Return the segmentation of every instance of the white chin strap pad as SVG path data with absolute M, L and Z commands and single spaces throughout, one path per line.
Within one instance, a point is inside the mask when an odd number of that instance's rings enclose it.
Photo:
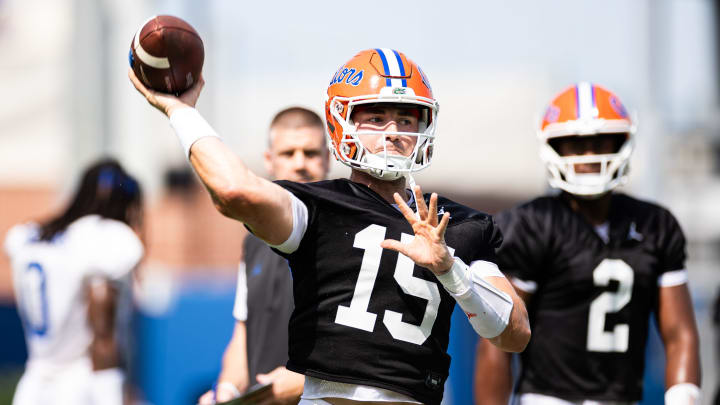
M 387 157 L 383 154 L 378 154 L 366 153 L 363 160 L 369 166 L 363 169 L 373 176 L 383 180 L 394 180 L 403 177 L 404 173 L 409 172 L 411 165 L 411 159 L 405 156 L 389 155 Z
M 473 328 L 483 338 L 493 338 L 501 334 L 508 325 L 513 306 L 513 302 L 511 297 L 488 282 L 479 274 L 473 271 L 464 263 L 459 258 L 455 258 L 455 262 L 449 271 L 437 278 L 454 298 L 466 314 Z

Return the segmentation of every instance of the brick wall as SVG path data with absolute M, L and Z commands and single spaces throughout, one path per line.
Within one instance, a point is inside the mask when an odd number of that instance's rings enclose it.
M 146 246 L 146 256 L 140 268 L 150 266 L 164 269 L 174 273 L 182 273 L 202 269 L 218 272 L 234 272 L 241 255 L 242 241 L 247 233 L 242 224 L 224 217 L 215 210 L 206 192 L 198 187 L 187 190 L 165 194 L 151 204 L 146 205 L 144 230 L 142 237 Z M 56 191 L 48 188 L 2 188 L 0 192 L 0 239 L 4 240 L 5 234 L 14 224 L 31 220 L 42 220 L 62 209 L 63 202 L 59 201 Z M 0 299 L 7 300 L 12 298 L 11 270 L 7 255 L 0 254 Z

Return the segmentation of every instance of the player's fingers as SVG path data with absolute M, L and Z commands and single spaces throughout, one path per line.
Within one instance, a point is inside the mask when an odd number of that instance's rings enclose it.
M 424 199 L 420 185 L 416 185 L 413 190 L 415 197 L 418 214 L 421 220 L 426 219 L 428 214 L 428 208 L 424 200 Z
M 399 193 L 394 193 L 393 197 L 399 209 L 405 218 L 411 225 L 416 222 L 416 218 L 413 212 L 404 200 L 400 197 Z
M 429 211 L 428 213 L 429 217 L 428 217 L 430 225 L 434 227 L 438 225 L 437 212 L 437 198 L 438 198 L 436 193 L 432 193 L 430 198 Z
M 147 100 L 151 96 L 150 92 L 139 79 L 131 68 L 128 68 L 128 76 L 130 80 L 138 92 L 140 92 Z
M 214 394 L 212 390 L 210 390 L 201 396 L 198 401 L 198 405 L 213 405 L 216 403 L 213 399 Z
M 168 113 L 167 108 L 159 103 L 156 92 L 147 88 L 137 77 L 130 68 L 128 75 L 131 81 L 138 92 L 140 92 L 151 105 L 159 110 L 169 116 L 169 111 Z
M 195 106 L 205 83 L 201 76 L 197 82 L 196 82 L 188 89 L 180 95 L 180 99 L 187 104 L 193 107 Z
M 387 249 L 392 250 L 398 252 L 407 256 L 407 245 L 400 242 L 396 240 L 388 239 L 382 241 L 380 245 L 383 249 Z
M 267 384 L 272 382 L 273 380 L 273 378 L 268 374 L 257 374 L 256 377 L 257 382 L 261 384 Z
M 232 400 L 236 398 L 235 392 L 227 390 L 228 389 L 218 389 L 216 393 L 216 402 L 226 402 Z
M 449 212 L 445 212 L 438 226 L 435 228 L 438 236 L 443 237 L 450 219 L 450 214 Z

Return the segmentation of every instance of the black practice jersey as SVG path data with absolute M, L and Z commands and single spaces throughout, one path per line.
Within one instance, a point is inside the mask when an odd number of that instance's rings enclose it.
M 273 252 L 266 243 L 252 235 L 248 235 L 244 244 L 244 261 L 246 265 L 247 295 L 247 318 L 246 322 L 247 340 L 248 369 L 251 383 L 255 381 L 257 373 L 267 373 L 279 366 L 284 366 L 288 359 L 288 324 L 293 308 L 292 281 L 287 261 Z
M 325 380 L 374 386 L 405 394 L 427 404 L 438 405 L 442 398 L 450 361 L 447 351 L 450 321 L 455 302 L 429 270 L 415 265 L 410 259 L 393 251 L 381 249 L 380 244 L 385 239 L 407 240 L 413 237 L 412 228 L 399 211 L 367 187 L 344 179 L 305 184 L 282 181 L 276 182 L 297 196 L 308 207 L 308 227 L 297 250 L 287 256 L 292 271 L 295 306 L 290 322 L 288 369 Z M 495 250 L 502 238 L 491 217 L 441 197 L 438 201 L 439 212 L 450 212 L 451 217 L 445 237 L 447 245 L 466 263 L 478 260 L 495 261 Z
M 656 205 L 619 194 L 613 194 L 609 217 L 609 239 L 606 243 L 590 223 L 571 209 L 562 195 L 539 198 L 499 215 L 497 221 L 506 238 L 498 254 L 499 267 L 527 290 L 535 289 L 528 305 L 532 336 L 529 344 L 521 356 L 522 370 L 517 388 L 521 392 L 539 393 L 572 400 L 582 399 L 632 401 L 641 400 L 645 347 L 648 330 L 649 315 L 657 308 L 658 280 L 666 272 L 684 269 L 685 253 L 685 240 L 677 221 L 668 211 Z

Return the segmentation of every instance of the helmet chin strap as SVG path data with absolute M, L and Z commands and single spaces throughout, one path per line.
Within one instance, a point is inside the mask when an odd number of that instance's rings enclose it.
M 415 215 L 418 220 L 420 217 L 417 199 L 414 193 L 414 189 L 417 184 L 414 179 L 411 172 L 407 172 L 403 174 L 399 174 L 390 172 L 384 172 L 380 170 L 376 169 L 366 168 L 358 168 L 355 170 L 359 170 L 365 172 L 378 179 L 387 181 L 391 181 L 396 180 L 402 177 L 406 178 L 407 186 L 410 190 L 412 198 L 416 200 Z M 390 179 L 388 174 L 394 174 Z
M 414 178 L 410 172 L 408 172 L 405 176 L 407 182 L 412 194 L 413 198 L 415 198 L 415 205 L 416 205 L 415 211 L 415 215 L 417 219 L 420 219 L 419 208 L 418 209 L 419 204 L 416 197 L 415 197 L 414 190 L 415 186 L 417 185 L 414 179 Z
M 414 187 L 417 185 L 411 173 L 407 173 L 405 176 L 407 182 L 410 189 L 410 190 L 414 192 Z

